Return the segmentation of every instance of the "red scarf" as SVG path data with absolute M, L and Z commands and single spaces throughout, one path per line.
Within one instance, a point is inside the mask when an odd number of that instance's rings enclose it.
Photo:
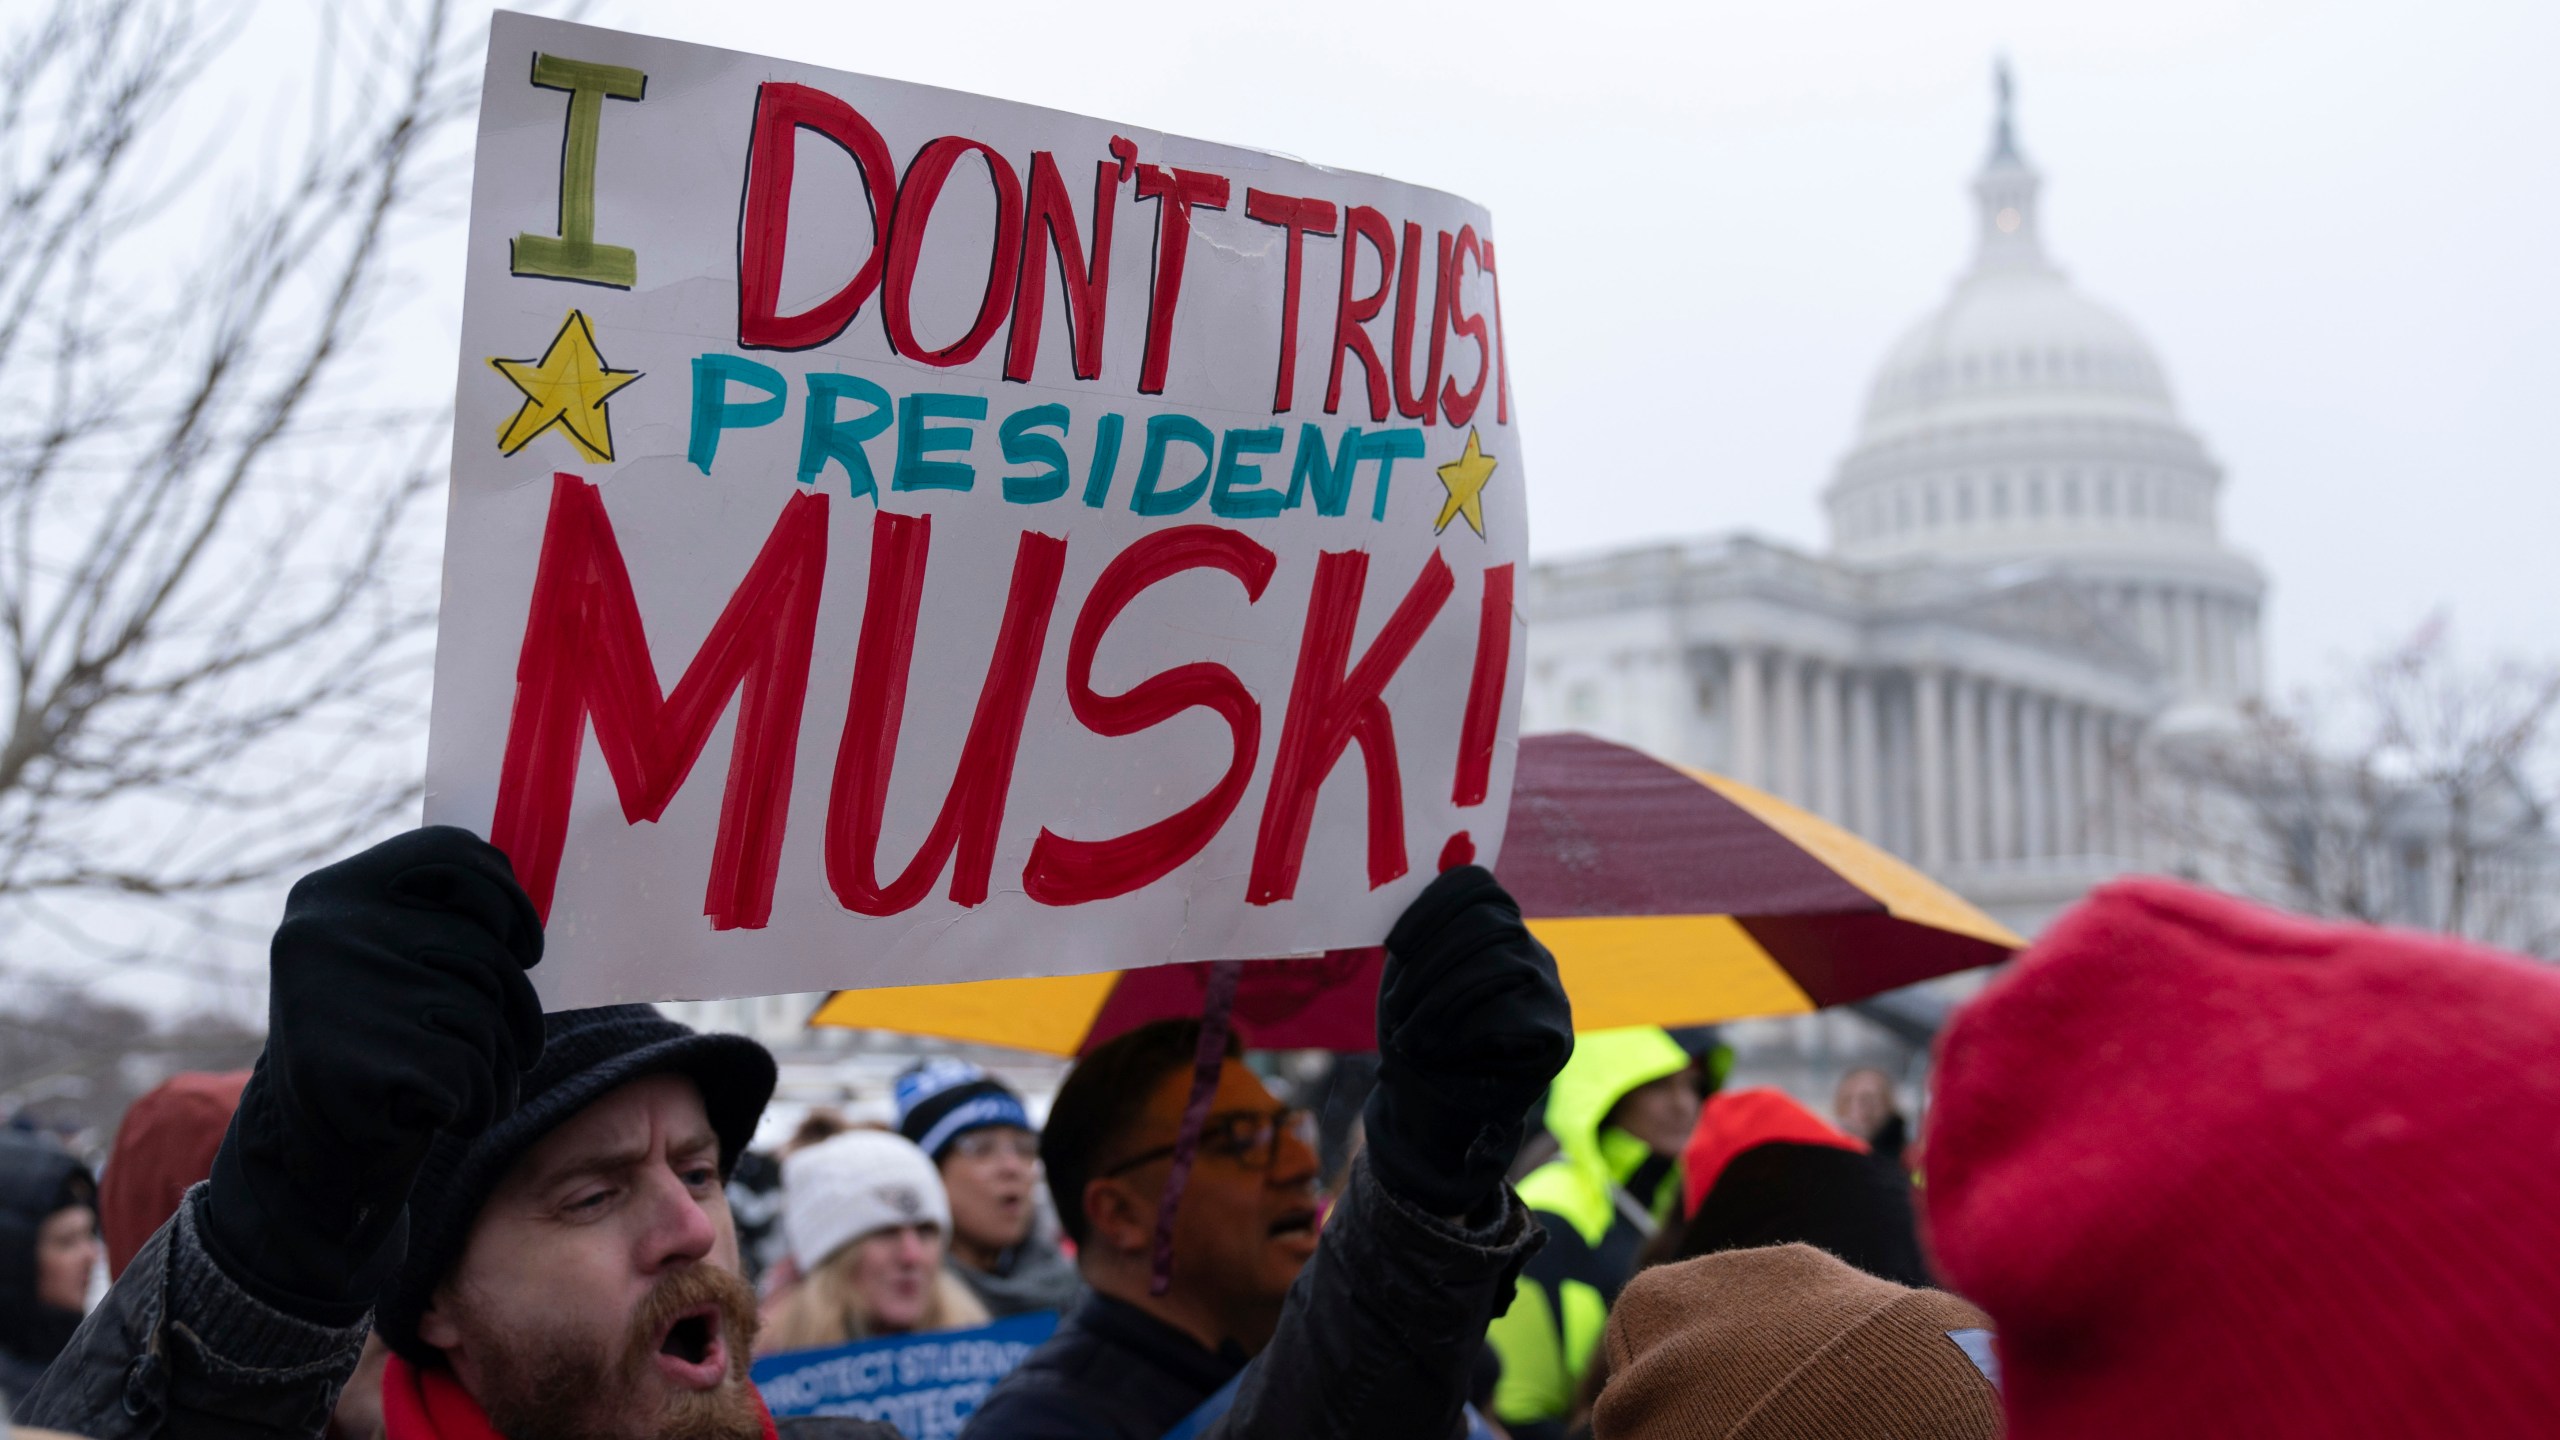
M 388 1359 L 381 1381 L 386 1440 L 505 1440 L 490 1423 L 480 1405 L 446 1369 L 420 1370 L 395 1353 Z M 756 1403 L 764 1440 L 777 1440 L 774 1422 L 758 1394 Z

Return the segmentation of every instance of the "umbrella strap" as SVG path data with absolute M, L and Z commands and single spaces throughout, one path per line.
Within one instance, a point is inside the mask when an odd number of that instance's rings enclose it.
M 1210 965 L 1196 1049 L 1192 1085 L 1182 1118 L 1161 1199 L 1154 1239 L 1149 1294 L 1162 1297 L 1170 1288 L 1174 1254 L 1174 1228 L 1180 1203 L 1223 1066 L 1230 1030 L 1231 1013 L 1241 971 L 1241 961 L 1218 961 Z

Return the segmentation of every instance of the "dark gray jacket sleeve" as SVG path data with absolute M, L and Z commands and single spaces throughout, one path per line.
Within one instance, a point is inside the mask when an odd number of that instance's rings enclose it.
M 1480 1229 L 1463 1228 L 1414 1209 L 1378 1184 L 1363 1156 L 1326 1226 L 1315 1257 L 1294 1283 L 1272 1341 L 1245 1371 L 1232 1407 L 1204 1440 L 1451 1440 L 1463 1432 L 1462 1410 L 1474 1364 L 1492 1317 L 1507 1307 L 1519 1269 L 1544 1241 L 1544 1233 L 1508 1185 L 1502 1189 L 1500 1214 Z
M 206 1188 L 200 1183 L 138 1254 L 14 1414 L 18 1425 L 63 1431 L 97 1440 L 310 1440 L 323 1432 L 341 1389 L 358 1364 L 371 1316 L 345 1329 L 315 1325 L 274 1309 L 252 1296 L 221 1271 L 202 1245 L 197 1211 Z

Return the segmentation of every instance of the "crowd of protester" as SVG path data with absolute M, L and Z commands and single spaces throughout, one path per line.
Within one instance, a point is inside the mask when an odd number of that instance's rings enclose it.
M 770 1156 L 747 1150 L 776 1082 L 772 1056 L 744 1037 L 695 1033 L 642 1005 L 543 1014 L 527 979 L 542 935 L 503 857 L 462 831 L 419 830 L 311 875 L 295 888 L 274 944 L 270 1043 L 253 1073 L 177 1077 L 133 1106 L 98 1172 L 47 1138 L 0 1132 L 0 1391 L 17 1423 L 106 1440 L 203 1436 L 234 1440 L 891 1440 L 884 1420 L 769 1413 L 749 1371 L 754 1359 L 1055 1315 L 1055 1329 L 974 1405 L 966 1440 L 1887 1438 L 2560 1433 L 2560 1247 L 2548 1222 L 2560 1159 L 2560 971 L 2443 939 L 2304 921 L 2161 881 L 2119 882 L 2076 909 L 1957 1015 L 1939 1042 L 1920 1122 L 1882 1070 L 1841 1075 L 1828 1117 L 1778 1089 L 1737 1085 L 1714 1033 L 1640 1027 L 1576 1035 L 1553 964 L 1491 874 L 1465 866 L 1435 880 L 1388 936 L 1376 1054 L 1343 1065 L 1307 1110 L 1284 1103 L 1227 1036 L 1187 1019 L 1139 1026 L 1080 1058 L 1038 1123 L 1021 1095 L 975 1064 L 940 1055 L 897 1076 L 892 1125 L 817 1110 Z

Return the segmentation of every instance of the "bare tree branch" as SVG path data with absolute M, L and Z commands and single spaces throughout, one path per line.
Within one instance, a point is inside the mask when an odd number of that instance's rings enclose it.
M 2536 954 L 2560 955 L 2560 897 L 2550 893 L 2560 851 L 2552 829 L 2555 751 L 2560 749 L 2560 667 L 2509 662 L 2473 669 L 2455 663 L 2441 619 L 2366 663 L 2337 688 L 2247 708 L 2234 730 L 2170 738 L 2154 746 L 2139 770 L 2145 825 L 2201 877 L 2311 913 L 2374 923 L 2424 926 Z
M 377 832 L 413 803 L 433 624 L 432 506 L 443 481 L 443 414 L 386 407 L 354 365 L 381 317 L 396 252 L 414 228 L 448 214 L 477 85 L 479 36 L 456 33 L 449 0 L 392 0 L 325 8 L 307 89 L 281 98 L 292 160 L 265 177 L 239 143 L 188 127 L 249 15 L 247 1 L 50 0 L 0 35 L 0 386 L 19 403 L 0 409 L 0 896 L 27 925 L 62 926 L 50 897 L 137 896 L 183 912 L 193 899 L 275 877 Z M 202 218 L 192 247 L 168 244 L 172 213 Z

